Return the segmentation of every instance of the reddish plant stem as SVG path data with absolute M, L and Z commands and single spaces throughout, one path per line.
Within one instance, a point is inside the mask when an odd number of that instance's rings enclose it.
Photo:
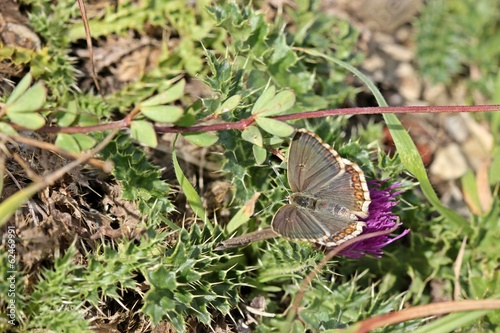
M 123 119 L 123 120 L 112 122 L 106 124 L 87 126 L 60 127 L 58 126 L 45 126 L 37 130 L 37 132 L 48 133 L 83 133 L 98 132 L 120 128 L 126 128 L 130 125 Z M 20 126 L 13 124 L 11 124 L 15 129 L 20 130 L 27 130 Z
M 271 118 L 282 121 L 311 118 L 317 118 L 329 116 L 371 114 L 394 113 L 436 113 L 445 112 L 449 113 L 466 112 L 489 112 L 500 111 L 500 105 L 478 105 L 476 106 L 410 106 L 388 107 L 365 107 L 333 109 L 296 113 L 276 116 Z M 235 122 L 226 122 L 208 125 L 199 125 L 187 127 L 173 126 L 155 126 L 155 130 L 159 133 L 186 133 L 216 131 L 229 130 L 242 130 L 253 124 L 255 120 L 255 115 L 250 115 L 249 117 Z M 69 127 L 45 126 L 39 129 L 38 132 L 49 133 L 86 133 L 121 128 L 129 128 L 133 118 L 139 113 L 139 109 L 135 109 L 121 121 L 111 122 L 106 124 L 82 127 Z M 11 125 L 18 130 L 24 130 L 21 126 L 13 124 Z
M 500 111 L 500 105 L 479 105 L 477 106 L 412 106 L 390 107 L 363 107 L 353 108 L 333 109 L 305 112 L 275 116 L 270 118 L 282 121 L 300 119 L 320 118 L 320 117 L 344 115 L 372 114 L 391 113 L 431 113 L 446 112 L 450 113 L 463 112 L 477 112 Z M 244 129 L 252 124 L 254 120 L 254 116 L 232 123 L 225 123 L 210 125 L 204 125 L 188 127 L 169 126 L 163 127 L 154 127 L 158 133 L 177 133 L 202 132 L 224 130 L 240 130 Z
M 231 123 L 227 122 L 210 125 L 202 125 L 189 127 L 171 126 L 154 126 L 155 130 L 159 133 L 181 133 L 204 132 L 212 131 L 231 130 L 242 130 L 253 124 L 255 120 L 255 116 L 251 115 L 250 117 Z
M 315 111 L 300 113 L 300 115 L 304 114 L 307 116 L 298 118 L 316 118 L 328 116 L 343 115 L 347 115 L 352 114 L 356 115 L 361 114 L 371 114 L 394 113 L 438 113 L 477 112 L 500 111 L 500 105 L 479 105 L 475 106 L 403 106 L 381 107 L 361 107 L 338 109 L 332 109 Z M 274 117 L 274 119 L 283 121 L 287 120 L 298 119 L 295 114 L 288 114 Z

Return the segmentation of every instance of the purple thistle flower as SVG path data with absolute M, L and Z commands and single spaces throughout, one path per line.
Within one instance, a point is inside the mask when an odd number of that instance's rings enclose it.
M 368 217 L 362 220 L 366 223 L 362 234 L 367 234 L 379 231 L 389 230 L 397 225 L 398 227 L 403 224 L 399 220 L 398 216 L 394 215 L 391 210 L 399 201 L 394 198 L 404 191 L 394 191 L 402 184 L 396 183 L 386 188 L 382 188 L 386 181 L 375 180 L 368 182 L 371 200 Z M 367 254 L 371 254 L 380 258 L 383 253 L 382 248 L 391 243 L 401 238 L 410 232 L 410 229 L 405 229 L 401 234 L 391 239 L 389 234 L 384 235 L 367 239 L 354 243 L 342 251 L 339 255 L 352 258 L 359 258 Z

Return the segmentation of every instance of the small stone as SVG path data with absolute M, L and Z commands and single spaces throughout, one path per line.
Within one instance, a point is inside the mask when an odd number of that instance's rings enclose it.
M 451 115 L 444 118 L 444 126 L 449 136 L 455 140 L 456 142 L 461 143 L 465 141 L 469 135 L 469 131 L 465 122 L 464 118 L 460 115 Z
M 452 180 L 457 179 L 464 175 L 468 168 L 467 162 L 461 151 L 459 145 L 452 143 L 437 151 L 434 161 L 430 168 L 430 173 L 442 180 Z
M 405 62 L 400 64 L 396 69 L 396 73 L 400 80 L 400 84 L 399 91 L 404 98 L 409 101 L 414 101 L 419 99 L 421 93 L 422 85 L 418 75 L 415 70 L 410 64 Z
M 381 45 L 381 49 L 392 58 L 395 60 L 405 62 L 409 62 L 413 60 L 414 56 L 414 52 L 411 50 L 404 46 L 392 43 L 393 44 L 385 44 Z

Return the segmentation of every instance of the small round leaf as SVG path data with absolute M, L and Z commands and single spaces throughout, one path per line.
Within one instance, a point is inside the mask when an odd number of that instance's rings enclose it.
M 73 134 L 73 136 L 82 151 L 90 149 L 95 146 L 96 142 L 96 139 L 88 135 L 80 133 L 75 133 L 77 134 Z
M 132 139 L 133 138 L 145 145 L 153 148 L 157 146 L 157 137 L 152 124 L 146 121 L 133 121 L 130 126 Z
M 6 123 L 0 122 L 0 133 L 5 134 L 11 136 L 15 136 L 19 135 L 15 129 L 10 125 Z
M 73 100 L 68 103 L 67 109 L 65 111 L 61 111 L 56 114 L 57 122 L 58 126 L 62 127 L 66 127 L 71 125 L 76 119 L 77 115 L 77 104 L 76 100 Z
M 184 95 L 185 84 L 185 80 L 182 80 L 177 83 L 168 89 L 159 94 L 152 97 L 140 103 L 142 107 L 149 106 L 154 106 L 163 105 L 179 99 Z
M 260 165 L 264 163 L 266 159 L 267 155 L 267 152 L 265 148 L 259 147 L 255 145 L 252 146 L 253 150 L 254 157 L 255 159 L 257 164 Z
M 271 101 L 275 94 L 275 86 L 271 86 L 267 88 L 257 100 L 254 105 L 251 113 L 253 114 L 257 114 L 261 112 L 264 107 Z
M 241 95 L 234 95 L 229 98 L 220 106 L 216 112 L 217 114 L 228 112 L 234 110 L 239 104 L 241 100 Z
M 285 90 L 280 92 L 268 103 L 263 107 L 259 113 L 259 115 L 268 117 L 283 113 L 294 105 L 295 101 L 295 93 L 291 90 Z
M 292 135 L 295 130 L 294 128 L 286 123 L 271 118 L 261 117 L 256 117 L 256 122 L 261 128 L 267 132 L 276 136 L 282 137 L 286 137 Z
M 77 142 L 74 137 L 70 134 L 64 133 L 59 133 L 57 136 L 55 143 L 56 145 L 57 146 L 66 151 L 74 153 L 78 153 L 77 154 L 81 152 L 80 148 Z
M 214 144 L 218 141 L 218 136 L 205 132 L 201 132 L 199 133 L 186 133 L 182 135 L 186 138 L 186 139 L 194 144 L 202 147 L 206 147 L 210 146 Z
M 7 113 L 10 117 L 10 114 L 15 113 L 31 112 L 39 110 L 44 105 L 47 93 L 47 89 L 45 87 L 42 82 L 38 82 L 30 88 L 22 95 L 18 98 L 12 103 L 7 105 Z
M 248 126 L 242 133 L 242 139 L 260 147 L 262 147 L 263 143 L 263 140 L 262 135 L 259 129 L 255 126 Z
M 14 103 L 20 96 L 24 94 L 31 84 L 33 78 L 31 73 L 27 73 L 23 78 L 17 85 L 15 89 L 14 89 L 9 97 L 6 102 L 7 105 L 10 105 Z
M 8 115 L 10 120 L 15 123 L 26 128 L 31 130 L 35 130 L 40 128 L 45 125 L 45 118 L 40 115 L 40 114 L 32 112 L 27 113 L 23 112 L 21 113 L 9 113 Z
M 145 106 L 141 108 L 141 112 L 148 118 L 154 121 L 165 123 L 174 123 L 179 120 L 183 113 L 183 109 L 179 107 L 175 106 L 165 105 L 158 106 Z

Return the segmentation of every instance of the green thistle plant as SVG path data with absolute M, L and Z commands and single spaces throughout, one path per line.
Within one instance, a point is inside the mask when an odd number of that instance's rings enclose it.
M 225 315 L 239 302 L 238 290 L 243 284 L 241 278 L 250 269 L 243 267 L 238 259 L 239 255 L 223 254 L 216 254 L 212 253 L 213 242 L 209 242 L 212 236 L 208 227 L 201 230 L 195 223 L 189 232 L 184 229 L 180 231 L 178 240 L 174 248 L 167 251 L 158 266 L 148 270 L 146 277 L 151 286 L 150 290 L 145 294 L 143 312 L 150 316 L 155 324 L 162 319 L 168 319 L 178 332 L 184 332 L 186 317 L 193 316 L 206 325 L 210 325 L 214 310 Z

